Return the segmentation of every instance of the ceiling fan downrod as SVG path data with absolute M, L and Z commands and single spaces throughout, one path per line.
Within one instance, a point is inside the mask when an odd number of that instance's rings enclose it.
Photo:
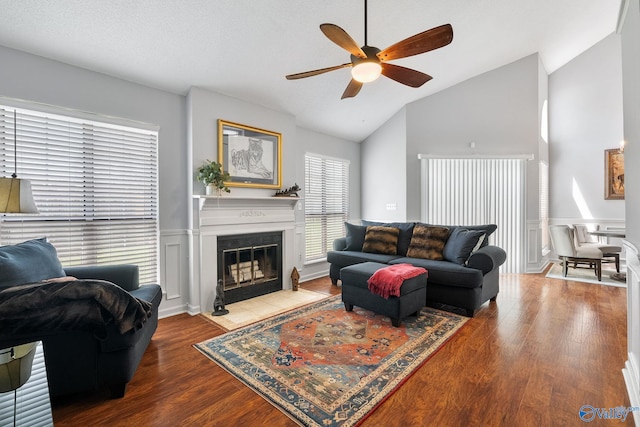
M 364 0 L 364 46 L 368 46 L 367 35 L 368 32 L 367 27 L 367 0 Z

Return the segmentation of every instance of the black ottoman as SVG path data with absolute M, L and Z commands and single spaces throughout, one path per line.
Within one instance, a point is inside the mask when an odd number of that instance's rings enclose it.
M 425 306 L 426 298 L 427 274 L 421 274 L 413 278 L 405 280 L 402 285 L 400 297 L 392 296 L 386 299 L 369 291 L 367 281 L 377 270 L 389 266 L 385 264 L 370 262 L 366 262 L 345 267 L 340 270 L 340 277 L 342 284 L 342 300 L 347 311 L 352 311 L 354 305 L 391 318 L 393 326 L 399 327 L 401 320 L 412 314 L 417 315 L 421 309 Z

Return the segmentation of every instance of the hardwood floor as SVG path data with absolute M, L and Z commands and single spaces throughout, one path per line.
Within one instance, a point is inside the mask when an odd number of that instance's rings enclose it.
M 583 424 L 578 413 L 582 404 L 604 409 L 630 406 L 621 370 L 626 360 L 626 289 L 547 278 L 540 275 L 501 275 L 501 292 L 495 303 L 488 303 L 445 345 L 364 421 L 363 426 L 566 426 Z M 293 421 L 192 347 L 194 343 L 222 334 L 222 330 L 200 316 L 183 314 L 161 320 L 157 331 L 123 399 L 110 400 L 103 394 L 72 396 L 52 402 L 55 426 L 105 425 L 115 426 L 296 426 Z M 332 287 L 328 277 L 301 284 L 303 288 L 334 294 L 341 292 L 339 287 Z M 595 420 L 588 425 L 633 425 L 633 416 L 629 414 L 625 423 L 615 420 Z

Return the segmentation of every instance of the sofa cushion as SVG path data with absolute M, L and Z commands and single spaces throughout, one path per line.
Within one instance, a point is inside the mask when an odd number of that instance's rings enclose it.
M 363 252 L 368 253 L 375 253 L 389 255 L 397 255 L 397 248 L 399 232 L 399 228 L 380 226 L 368 226 L 366 230 L 364 243 L 362 249 Z
M 41 281 L 66 276 L 57 255 L 56 249 L 51 244 L 47 242 L 45 238 L 26 241 L 15 245 L 0 246 L 0 289 L 23 284 L 40 282 Z
M 462 265 L 466 263 L 471 253 L 479 248 L 485 237 L 485 232 L 478 230 L 469 230 L 461 227 L 457 227 L 452 232 L 446 242 L 443 253 L 444 259 Z
M 400 256 L 396 255 L 390 255 L 370 253 L 366 253 L 359 251 L 329 251 L 327 254 L 327 262 L 341 268 L 351 265 L 371 261 L 386 264 Z
M 418 224 L 414 227 L 413 236 L 407 254 L 408 257 L 437 260 L 442 260 L 444 247 L 449 235 L 449 230 L 447 227 L 433 226 Z
M 361 223 L 366 226 L 382 226 L 398 228 L 400 231 L 398 239 L 398 244 L 397 251 L 398 255 L 405 256 L 409 247 L 413 232 L 414 224 L 416 223 L 410 222 L 397 222 L 387 223 L 377 222 L 362 220 Z
M 428 273 L 428 279 L 427 288 L 431 283 L 456 287 L 473 288 L 482 286 L 483 282 L 483 272 L 477 269 L 471 268 L 447 261 L 405 257 L 401 257 L 389 261 L 389 264 L 409 263 L 415 266 L 427 269 Z
M 363 245 L 365 240 L 365 236 L 367 227 L 366 226 L 356 225 L 345 222 L 346 236 L 346 248 L 343 250 L 354 251 L 362 251 Z
M 443 225 L 427 224 L 423 225 L 429 225 L 441 227 L 448 227 L 451 233 L 457 228 L 463 228 L 469 230 L 477 230 L 482 231 L 486 234 L 485 238 L 481 244 L 481 247 L 486 247 L 489 243 L 489 238 L 497 229 L 497 225 L 493 224 L 477 225 L 462 225 L 464 226 L 456 225 Z

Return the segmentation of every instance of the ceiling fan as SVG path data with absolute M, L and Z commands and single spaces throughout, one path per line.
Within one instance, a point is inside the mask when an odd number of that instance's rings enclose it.
M 305 78 L 348 67 L 352 67 L 352 78 L 341 98 L 342 99 L 356 96 L 364 84 L 376 80 L 381 74 L 404 85 L 417 88 L 433 78 L 419 71 L 388 63 L 387 61 L 413 56 L 443 47 L 451 43 L 453 36 L 452 26 L 448 24 L 433 28 L 405 39 L 382 50 L 372 46 L 368 46 L 367 39 L 367 0 L 365 0 L 364 17 L 364 46 L 360 47 L 344 30 L 337 25 L 326 23 L 320 25 L 321 31 L 334 43 L 348 51 L 351 55 L 351 62 L 335 66 L 310 71 L 287 75 L 285 79 L 292 80 Z

